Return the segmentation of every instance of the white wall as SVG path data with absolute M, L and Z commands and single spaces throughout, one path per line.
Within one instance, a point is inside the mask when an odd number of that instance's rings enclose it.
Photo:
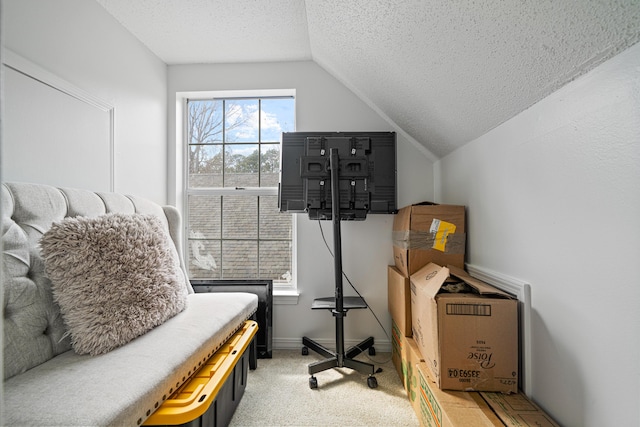
M 314 62 L 302 62 L 206 65 L 180 65 L 168 67 L 169 150 L 177 159 L 181 151 L 180 130 L 171 118 L 176 116 L 176 93 L 199 91 L 296 89 L 296 122 L 298 131 L 377 131 L 394 130 L 384 120 Z M 310 306 L 314 298 L 334 295 L 333 262 L 325 247 L 316 221 L 312 221 L 300 214 L 297 223 L 299 301 L 297 305 L 276 305 L 274 309 L 274 346 L 300 348 L 303 334 L 331 345 L 335 332 L 334 319 L 328 311 L 311 311 Z M 393 263 L 391 237 L 392 215 L 370 215 L 365 222 L 342 222 L 343 269 L 377 314 L 389 333 L 390 319 L 387 309 L 387 277 L 386 266 Z M 398 135 L 398 168 L 399 206 L 433 198 L 433 171 L 431 161 L 410 143 Z M 362 310 L 349 311 L 345 324 L 345 339 L 354 343 L 373 335 L 375 341 L 390 349 L 390 341 L 369 312 Z M 170 182 L 177 184 L 170 191 L 170 202 L 181 203 L 180 171 L 170 171 Z M 322 223 L 331 246 L 332 229 L 331 223 Z M 345 280 L 345 296 L 353 294 Z
M 468 209 L 468 262 L 530 282 L 532 287 L 533 320 L 532 325 L 533 398 L 564 426 L 640 426 L 640 60 L 640 45 L 636 45 L 497 128 L 444 158 L 436 164 L 436 193 L 438 201 L 466 205 Z
M 115 154 L 114 187 L 115 191 L 147 197 L 160 203 L 166 203 L 167 174 L 166 135 L 166 65 L 155 56 L 94 1 L 78 0 L 3 0 L 3 16 L 4 46 L 51 73 L 115 107 L 114 134 Z M 51 162 L 47 165 L 51 170 L 44 172 L 39 170 L 34 180 L 41 181 L 41 176 L 54 176 L 72 162 L 95 163 L 97 169 L 104 173 L 102 147 L 91 156 L 78 157 L 76 152 L 66 153 L 67 163 Z M 4 151 L 16 152 L 11 140 L 4 140 Z M 32 156 L 43 155 L 36 150 L 27 149 Z M 59 114 L 68 110 L 61 104 Z M 79 181 L 77 187 L 83 187 L 85 183 Z M 11 162 L 12 158 L 5 158 L 3 162 Z M 26 128 L 34 123 L 24 123 Z M 24 124 L 13 125 L 14 129 Z

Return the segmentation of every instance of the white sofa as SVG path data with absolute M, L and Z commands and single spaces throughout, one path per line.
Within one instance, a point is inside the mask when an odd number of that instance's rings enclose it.
M 21 426 L 134 426 L 143 424 L 152 413 L 232 336 L 257 309 L 258 297 L 248 293 L 194 293 L 187 279 L 187 309 L 126 344 L 108 352 L 95 356 L 77 354 L 72 348 L 58 304 L 53 300 L 50 280 L 45 273 L 39 242 L 42 236 L 52 225 L 66 217 L 96 217 L 113 212 L 152 214 L 160 218 L 166 226 L 180 259 L 181 269 L 185 272 L 181 251 L 181 231 L 179 211 L 172 207 L 163 207 L 145 199 L 113 193 L 97 193 L 85 190 L 57 188 L 45 185 L 22 183 L 4 183 L 1 188 L 2 242 L 4 308 L 4 384 L 2 425 Z

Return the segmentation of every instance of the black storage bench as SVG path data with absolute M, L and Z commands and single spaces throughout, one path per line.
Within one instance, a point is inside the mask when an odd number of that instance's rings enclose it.
M 258 297 L 258 307 L 255 320 L 258 322 L 257 343 L 257 358 L 272 358 L 272 333 L 273 323 L 272 319 L 273 311 L 273 281 L 270 279 L 249 279 L 245 280 L 227 279 L 215 280 L 217 279 L 195 279 L 190 282 L 196 293 L 219 292 L 244 292 L 256 294 Z

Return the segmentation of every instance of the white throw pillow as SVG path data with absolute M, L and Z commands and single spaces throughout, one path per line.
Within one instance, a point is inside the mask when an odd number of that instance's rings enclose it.
M 112 350 L 132 340 L 164 322 L 186 308 L 187 289 L 175 247 L 159 218 L 153 215 L 112 213 L 93 218 L 81 217 L 67 218 L 55 224 L 41 237 L 40 244 L 47 274 L 51 281 L 54 300 L 59 304 L 62 316 L 69 330 L 74 351 L 80 354 L 98 355 Z

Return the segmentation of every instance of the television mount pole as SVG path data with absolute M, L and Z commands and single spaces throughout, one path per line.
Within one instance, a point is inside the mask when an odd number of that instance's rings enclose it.
M 345 351 L 344 338 L 344 318 L 350 308 L 368 308 L 362 297 L 351 297 L 345 305 L 345 298 L 343 294 L 341 236 L 340 197 L 340 187 L 339 182 L 340 174 L 338 149 L 330 148 L 330 157 L 332 215 L 334 239 L 335 298 L 322 298 L 315 300 L 312 309 L 330 309 L 335 318 L 336 342 L 336 351 L 334 352 L 307 337 L 303 337 L 303 354 L 308 354 L 308 348 L 328 358 L 308 365 L 310 377 L 309 384 L 312 389 L 317 388 L 317 380 L 314 374 L 329 369 L 347 367 L 368 375 L 367 381 L 369 388 L 377 388 L 377 382 L 373 365 L 352 359 L 365 350 L 369 348 L 369 354 L 375 354 L 373 337 L 370 337 Z

